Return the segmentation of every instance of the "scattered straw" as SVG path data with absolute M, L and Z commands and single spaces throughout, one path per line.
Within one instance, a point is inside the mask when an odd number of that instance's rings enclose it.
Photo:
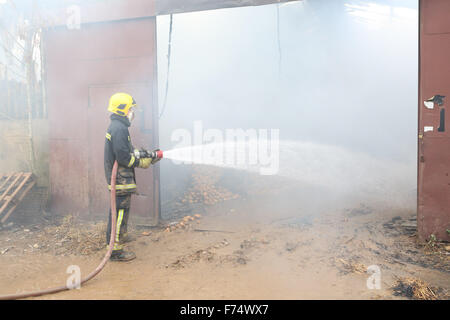
M 337 259 L 337 261 L 341 263 L 343 270 L 341 270 L 345 273 L 352 273 L 363 274 L 367 273 L 367 268 L 364 264 L 347 261 L 346 261 L 342 259 Z
M 399 278 L 396 283 L 394 287 L 393 286 L 394 295 L 398 296 L 402 296 L 418 300 L 434 300 L 438 299 L 434 291 L 428 284 L 421 280 L 412 278 Z
M 63 218 L 61 225 L 49 227 L 45 228 L 40 237 L 41 244 L 58 254 L 90 255 L 106 247 L 106 242 L 105 238 L 106 230 L 106 224 L 83 224 L 75 223 L 72 216 L 68 215 Z

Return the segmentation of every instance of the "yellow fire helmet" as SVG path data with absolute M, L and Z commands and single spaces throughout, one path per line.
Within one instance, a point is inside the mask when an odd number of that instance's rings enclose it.
M 109 111 L 115 114 L 122 116 L 127 116 L 130 109 L 136 107 L 136 103 L 134 99 L 131 95 L 124 93 L 116 93 L 110 98 L 108 110 Z

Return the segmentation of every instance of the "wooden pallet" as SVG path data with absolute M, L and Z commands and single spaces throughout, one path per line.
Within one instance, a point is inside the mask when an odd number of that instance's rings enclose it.
M 6 221 L 26 195 L 31 189 L 35 184 L 32 173 L 18 172 L 20 173 L 13 173 L 6 175 L 0 177 L 0 223 L 5 223 Z

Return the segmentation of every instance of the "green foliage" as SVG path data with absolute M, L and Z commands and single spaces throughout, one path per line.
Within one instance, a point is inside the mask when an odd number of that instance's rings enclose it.
M 433 234 L 431 234 L 429 239 L 428 244 L 429 245 L 432 247 L 434 247 L 436 243 L 437 240 L 435 235 Z

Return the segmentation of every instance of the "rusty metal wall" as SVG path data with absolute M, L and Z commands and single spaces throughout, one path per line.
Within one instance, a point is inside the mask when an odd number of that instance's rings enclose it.
M 450 240 L 447 230 L 450 228 L 450 98 L 450 0 L 420 0 L 420 49 L 419 94 L 419 130 L 418 149 L 419 153 L 418 168 L 418 230 L 420 238 L 424 240 L 429 238 L 433 234 L 439 239 Z M 441 106 L 437 98 L 433 106 L 429 101 L 426 107 L 424 101 L 438 95 L 444 96 Z
M 109 98 L 114 93 L 119 91 L 128 92 L 135 97 L 142 110 L 131 129 L 132 142 L 137 147 L 151 148 L 158 145 L 158 136 L 156 74 L 156 18 L 145 18 L 124 21 L 89 24 L 83 24 L 80 30 L 69 30 L 63 26 L 46 30 L 44 37 L 47 67 L 47 86 L 49 117 L 49 124 L 51 203 L 51 210 L 59 214 L 76 214 L 84 218 L 95 216 L 105 216 L 109 206 L 109 196 L 104 175 L 103 158 L 105 134 L 109 121 L 109 114 L 106 110 Z M 132 203 L 133 215 L 147 222 L 154 221 L 159 215 L 159 166 L 147 170 L 137 169 L 137 180 L 140 194 Z

